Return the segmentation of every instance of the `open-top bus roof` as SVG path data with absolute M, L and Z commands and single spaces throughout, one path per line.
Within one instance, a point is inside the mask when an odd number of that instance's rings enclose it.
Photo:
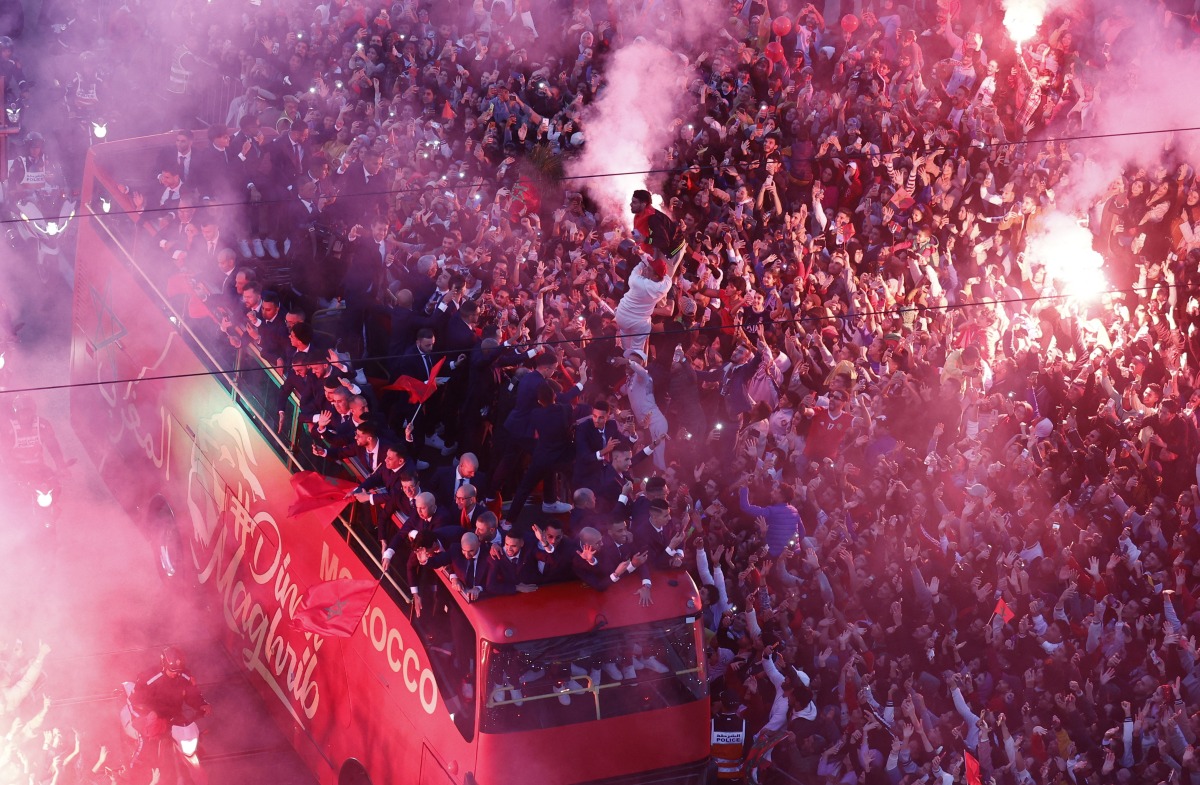
M 642 608 L 637 595 L 641 582 L 634 578 L 622 580 L 604 592 L 595 591 L 579 580 L 541 586 L 534 592 L 492 597 L 473 603 L 466 603 L 458 592 L 452 591 L 472 626 L 481 638 L 498 643 L 510 643 L 583 633 L 607 626 L 624 626 L 696 614 L 700 609 L 700 597 L 694 582 L 685 570 L 654 574 L 652 593 L 653 604 Z

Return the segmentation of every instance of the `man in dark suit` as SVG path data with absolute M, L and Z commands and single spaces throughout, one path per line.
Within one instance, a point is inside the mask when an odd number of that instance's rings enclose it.
M 308 149 L 309 128 L 303 122 L 292 126 L 289 130 L 267 145 L 266 154 L 270 160 L 271 176 L 269 182 L 260 185 L 266 199 L 281 200 L 287 192 L 288 187 L 294 183 L 298 177 L 305 173 L 310 153 Z
M 356 149 L 348 154 L 344 172 L 340 171 L 334 183 L 339 195 L 334 212 L 348 220 L 352 217 L 375 219 L 387 217 L 387 194 L 391 187 L 389 172 L 385 171 L 383 155 L 376 150 L 367 148 L 359 155 Z
M 442 411 L 448 413 L 460 411 L 468 395 L 469 369 L 466 362 L 480 341 L 475 330 L 479 317 L 478 306 L 474 301 L 462 300 L 461 290 L 454 292 L 453 297 L 458 298 L 459 304 L 457 309 L 448 305 L 444 313 L 441 331 L 444 339 L 438 344 L 448 357 L 461 358 L 463 362 L 456 362 L 456 369 L 442 391 Z M 443 438 L 446 443 L 459 444 L 462 431 L 462 423 L 459 418 L 447 416 L 444 420 L 446 426 Z
M 278 364 L 285 355 L 288 344 L 288 330 L 285 316 L 282 312 L 280 298 L 275 292 L 263 292 L 261 316 L 259 323 L 250 327 L 249 332 L 260 352 L 269 363 Z
M 749 398 L 748 387 L 763 358 L 763 351 L 756 352 L 744 345 L 739 345 L 733 349 L 730 357 L 731 361 L 724 366 L 696 373 L 697 382 L 718 382 L 721 407 L 720 417 L 725 421 L 717 447 L 722 455 L 732 454 L 741 423 L 741 416 L 752 408 L 754 402 Z
M 485 418 L 491 423 L 500 387 L 497 371 L 520 363 L 526 357 L 502 345 L 494 335 L 484 337 L 479 346 L 472 351 L 469 360 L 467 388 L 459 414 L 462 445 L 470 450 L 482 450 L 485 437 Z M 485 498 L 494 498 L 496 493 L 493 485 L 488 485 L 485 491 Z
M 633 527 L 633 547 L 635 551 L 649 553 L 651 566 L 656 570 L 663 571 L 682 567 L 684 531 L 674 531 L 672 525 L 669 504 L 666 499 L 654 499 L 649 502 L 649 516 L 645 523 Z
M 534 357 L 534 370 L 521 375 L 516 385 L 513 408 L 504 420 L 499 444 L 494 493 L 506 493 L 520 469 L 526 455 L 532 452 L 535 442 L 532 412 L 538 407 L 539 391 L 544 388 L 553 392 L 549 386 L 549 379 L 556 371 L 558 364 L 558 356 L 550 350 Z
M 355 501 L 367 506 L 375 521 L 376 533 L 382 550 L 386 550 L 388 542 L 398 529 L 391 518 L 403 505 L 407 517 L 412 514 L 411 500 L 405 492 L 403 485 L 405 480 L 412 482 L 413 476 L 404 470 L 409 461 L 404 448 L 392 442 L 384 447 L 383 463 L 361 481 L 355 492 Z
M 297 352 L 292 359 L 291 368 L 278 392 L 278 431 L 283 433 L 283 425 L 291 393 L 297 393 L 300 423 L 314 425 L 326 402 L 322 380 L 312 373 L 308 352 Z
M 452 588 L 460 592 L 470 603 L 479 600 L 484 594 L 493 562 L 489 555 L 481 551 L 481 542 L 474 532 L 465 532 L 461 538 L 459 551 L 452 554 L 450 579 Z
M 411 542 L 420 532 L 430 532 L 441 538 L 449 537 L 454 530 L 461 531 L 455 522 L 445 511 L 439 510 L 433 495 L 427 492 L 420 492 L 408 497 L 410 489 L 402 480 L 402 492 L 410 501 L 413 514 L 406 516 L 398 510 L 402 524 L 388 541 L 384 553 L 385 559 L 391 559 L 394 554 L 401 553 L 406 560 L 411 548 Z
M 536 585 L 539 576 L 537 558 L 533 555 L 534 547 L 528 547 L 525 538 L 512 531 L 505 534 L 503 547 L 499 553 L 493 551 L 490 558 L 492 563 L 489 569 L 486 591 L 488 595 L 503 595 L 529 591 Z
M 435 571 L 442 567 L 449 566 L 452 561 L 451 553 L 444 549 L 441 541 L 433 533 L 421 533 L 412 541 L 412 551 L 406 565 L 406 577 L 413 603 L 413 610 L 416 617 L 421 618 L 424 607 L 429 604 L 432 596 L 438 585 Z
M 173 132 L 175 138 L 173 147 L 164 148 L 160 150 L 156 157 L 154 165 L 154 175 L 158 175 L 169 164 L 176 167 L 182 179 L 187 182 L 190 176 L 193 163 L 194 132 L 188 129 L 181 129 Z
M 362 425 L 368 425 L 373 433 L 382 441 L 386 427 L 372 421 L 355 419 L 350 404 L 352 393 L 339 383 L 337 387 L 328 390 L 328 380 L 326 394 L 329 406 L 318 419 L 317 428 L 317 436 L 325 442 L 336 447 L 346 445 L 354 441 L 355 435 Z M 375 460 L 375 465 L 366 468 L 369 473 L 382 464 L 383 452 L 371 457 Z
M 575 438 L 575 458 L 573 483 L 576 488 L 591 487 L 599 479 L 608 456 L 621 442 L 616 424 L 611 419 L 611 407 L 606 399 L 597 399 L 592 406 L 591 416 L 577 422 L 574 432 Z
M 416 341 L 418 331 L 423 328 L 433 329 L 439 325 L 439 319 L 420 313 L 413 309 L 413 293 L 407 289 L 401 289 L 395 295 L 395 305 L 390 309 L 391 325 L 391 333 L 388 352 L 389 356 L 401 355 L 411 349 Z
M 448 506 L 458 488 L 468 484 L 474 486 L 477 493 L 477 498 L 481 501 L 487 499 L 487 474 L 479 469 L 479 460 L 474 453 L 468 452 L 462 454 L 454 466 L 437 468 L 428 484 L 430 490 L 440 502 Z
M 533 552 L 536 562 L 537 573 L 536 582 L 540 585 L 570 580 L 574 577 L 573 562 L 579 543 L 566 535 L 562 522 L 549 518 L 542 526 L 534 525 L 533 530 L 537 542 Z
M 232 135 L 229 128 L 216 123 L 207 129 L 208 144 L 196 151 L 188 185 L 194 187 L 201 196 L 223 203 L 244 201 L 246 183 L 244 162 L 238 152 L 230 149 Z
M 625 443 L 616 446 L 610 454 L 610 461 L 603 467 L 593 489 L 596 500 L 596 509 L 602 514 L 610 514 L 614 517 L 626 517 L 627 506 L 632 501 L 633 479 L 629 472 L 633 463 L 632 449 Z
M 648 559 L 648 555 L 640 554 L 624 555 L 620 546 L 609 543 L 598 528 L 585 527 L 580 530 L 579 545 L 573 556 L 572 567 L 575 575 L 596 591 L 605 591 L 625 576 L 639 571 Z
M 370 474 L 384 464 L 385 455 L 382 443 L 379 438 L 379 428 L 373 422 L 362 422 L 355 430 L 352 444 L 324 447 L 314 444 L 313 453 L 319 457 L 327 457 L 337 460 L 355 460 L 361 465 L 366 473 Z M 349 416 L 348 395 L 345 390 L 335 390 L 337 406 L 346 410 L 346 415 Z
M 601 530 L 605 530 L 613 517 L 611 513 L 606 514 L 597 510 L 596 497 L 595 492 L 589 488 L 583 487 L 575 489 L 572 499 L 573 507 L 568 520 L 568 532 L 578 532 L 587 526 Z M 632 485 L 629 490 L 632 494 Z
M 168 160 L 157 169 L 154 180 L 140 189 L 145 205 L 151 212 L 144 214 L 140 220 L 147 221 L 157 221 L 164 211 L 170 211 L 178 209 L 185 190 L 181 169 L 174 161 Z
M 479 343 L 475 329 L 478 322 L 479 312 L 478 306 L 474 301 L 466 300 L 449 316 L 446 322 L 444 332 L 443 350 L 451 354 L 470 354 Z
M 529 495 L 540 481 L 543 488 L 542 512 L 548 514 L 562 514 L 570 511 L 571 506 L 558 500 L 557 472 L 570 458 L 573 452 L 571 429 L 572 402 L 581 389 L 578 385 L 556 397 L 553 391 L 554 382 L 549 382 L 549 386 L 538 388 L 538 407 L 530 415 L 534 437 L 531 461 L 514 494 L 506 517 L 510 522 L 518 523 Z
M 410 402 L 407 395 L 398 396 L 395 404 L 391 407 L 393 428 L 398 432 L 412 424 L 414 440 L 418 445 L 423 444 L 443 451 L 443 455 L 449 455 L 453 452 L 433 431 L 434 426 L 440 419 L 440 397 L 436 390 L 433 396 L 420 405 L 420 412 L 416 411 L 419 406 Z M 418 331 L 415 345 L 401 356 L 397 364 L 397 372 L 394 377 L 407 376 L 423 383 L 430 380 L 430 375 L 439 358 L 433 354 L 436 339 L 433 329 L 422 328 Z M 465 358 L 450 358 L 444 365 L 438 376 L 449 375 Z
M 369 229 L 358 222 L 349 231 L 349 261 L 342 284 L 342 291 L 347 300 L 347 305 L 364 309 L 369 301 L 377 297 L 384 284 L 385 270 L 398 247 L 397 243 L 388 236 L 388 223 L 385 216 L 373 218 L 369 223 Z
M 462 529 L 468 531 L 474 531 L 476 522 L 481 515 L 488 511 L 485 505 L 479 501 L 477 491 L 473 485 L 468 483 L 460 486 L 454 491 L 454 504 L 457 511 L 457 520 Z

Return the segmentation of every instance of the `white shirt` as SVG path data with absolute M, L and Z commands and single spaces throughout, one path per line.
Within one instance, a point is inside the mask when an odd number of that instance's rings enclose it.
M 665 277 L 660 281 L 655 281 L 642 274 L 641 264 L 632 273 L 629 282 L 629 289 L 622 298 L 616 309 L 616 319 L 620 322 L 631 323 L 650 322 L 656 304 L 670 291 L 672 284 L 671 278 Z

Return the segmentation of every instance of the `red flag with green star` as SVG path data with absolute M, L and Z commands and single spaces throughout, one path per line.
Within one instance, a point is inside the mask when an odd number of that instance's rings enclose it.
M 351 637 L 359 624 L 379 584 L 376 580 L 341 579 L 314 584 L 303 596 L 292 623 L 295 628 L 322 636 Z

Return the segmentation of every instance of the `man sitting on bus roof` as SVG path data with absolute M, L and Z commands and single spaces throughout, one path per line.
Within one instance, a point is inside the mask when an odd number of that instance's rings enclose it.
M 452 588 L 461 593 L 469 603 L 477 601 L 483 594 L 489 571 L 493 562 L 486 554 L 481 554 L 481 545 L 478 536 L 471 532 L 462 534 L 459 552 L 451 554 L 451 563 L 450 580 Z
M 537 558 L 533 554 L 534 547 L 526 547 L 525 537 L 514 531 L 510 531 L 505 534 L 503 547 L 499 553 L 493 550 L 490 557 L 491 562 L 486 587 L 486 595 L 504 595 L 536 590 L 539 575 Z
M 590 526 L 582 528 L 579 536 L 580 548 L 576 551 L 572 564 L 576 576 L 597 591 L 604 591 L 627 575 L 639 570 L 648 559 L 648 554 L 636 554 L 625 558 L 619 546 L 606 541 L 599 530 Z M 625 522 L 621 521 L 616 524 L 622 529 L 626 528 Z
M 501 549 L 503 545 L 503 540 L 498 527 L 499 521 L 495 513 L 488 511 L 478 516 L 475 522 L 475 532 L 481 543 L 481 547 L 491 550 Z

